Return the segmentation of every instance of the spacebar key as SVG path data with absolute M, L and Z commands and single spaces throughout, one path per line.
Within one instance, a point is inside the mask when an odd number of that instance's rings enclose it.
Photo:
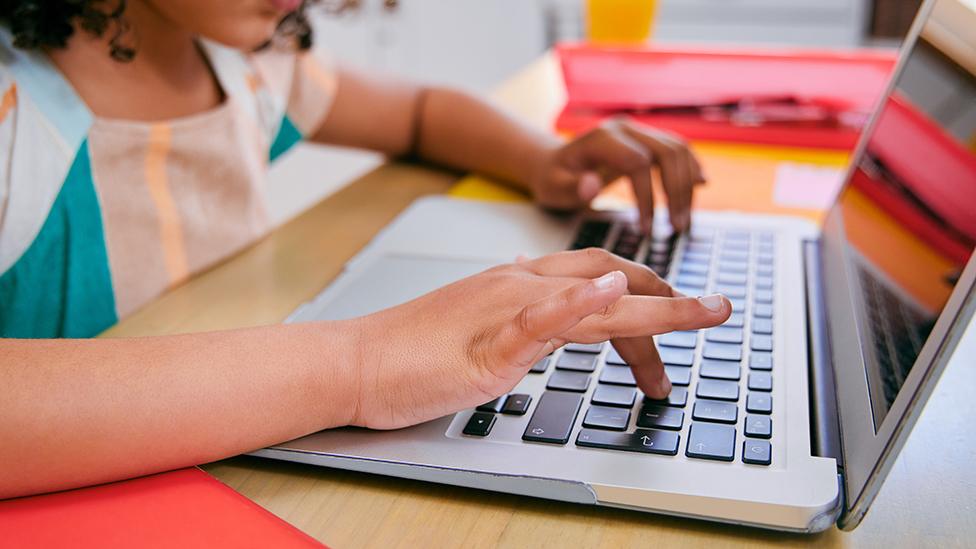
M 591 429 L 582 429 L 577 438 L 576 444 L 580 446 L 669 455 L 677 455 L 679 440 L 679 435 L 675 432 L 644 429 L 638 429 L 633 433 L 614 432 Z
M 567 444 L 582 402 L 582 395 L 558 391 L 546 391 L 541 397 L 523 435 L 523 440 L 559 444 Z

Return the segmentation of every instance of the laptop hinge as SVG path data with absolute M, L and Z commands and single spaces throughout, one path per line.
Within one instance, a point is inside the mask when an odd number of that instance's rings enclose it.
M 809 389 L 811 440 L 812 455 L 833 458 L 837 461 L 838 469 L 843 469 L 843 463 L 835 387 L 823 286 L 821 255 L 821 244 L 819 240 L 804 241 L 804 266 L 806 282 L 808 341 Z

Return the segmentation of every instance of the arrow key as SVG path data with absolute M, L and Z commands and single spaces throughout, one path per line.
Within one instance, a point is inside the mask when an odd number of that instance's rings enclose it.
M 478 436 L 484 437 L 488 435 L 495 421 L 495 415 L 491 413 L 479 412 L 474 412 L 464 428 L 463 433 L 467 435 Z
M 686 451 L 687 457 L 724 461 L 732 461 L 734 457 L 736 432 L 734 426 L 695 422 L 691 426 Z
M 771 445 L 769 441 L 763 440 L 754 440 L 746 439 L 743 444 L 743 448 L 742 459 L 744 463 L 760 465 L 770 465 L 771 461 Z

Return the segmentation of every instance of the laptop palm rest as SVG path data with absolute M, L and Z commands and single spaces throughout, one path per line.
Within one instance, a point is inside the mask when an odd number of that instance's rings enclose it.
M 411 300 L 443 286 L 490 268 L 497 263 L 489 261 L 393 254 L 382 254 L 366 265 L 359 265 L 354 273 L 349 273 L 337 284 L 311 305 L 312 310 L 302 312 L 302 320 L 338 320 L 367 315 Z

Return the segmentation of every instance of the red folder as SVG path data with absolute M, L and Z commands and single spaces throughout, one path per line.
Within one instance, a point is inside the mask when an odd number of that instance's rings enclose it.
M 152 548 L 156 547 L 203 548 L 235 547 L 322 548 L 319 543 L 199 469 L 190 468 L 126 481 L 44 495 L 0 501 L 0 547 Z
M 834 51 L 797 50 L 624 48 L 567 43 L 557 48 L 569 100 L 556 122 L 557 129 L 574 134 L 599 124 L 606 117 L 622 113 L 694 140 L 727 141 L 847 150 L 853 149 L 861 129 L 886 86 L 897 57 L 893 52 L 874 50 Z

